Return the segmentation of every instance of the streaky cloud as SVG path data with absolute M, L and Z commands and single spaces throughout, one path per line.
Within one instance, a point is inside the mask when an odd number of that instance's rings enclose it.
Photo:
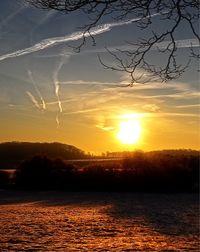
M 36 26 L 34 26 L 30 32 L 30 37 L 31 45 L 33 40 L 33 35 L 39 27 L 49 20 L 49 19 L 55 15 L 57 13 L 54 11 L 49 11 L 51 12 L 47 12 L 47 14 L 40 19 Z
M 59 112 L 58 113 L 56 117 L 56 121 L 57 127 L 58 128 L 60 127 L 59 114 L 63 112 L 62 102 L 60 98 L 60 86 L 59 77 L 58 79 L 59 75 L 59 74 L 64 64 L 70 59 L 71 55 L 70 53 L 67 58 L 65 54 L 65 57 L 61 57 L 61 58 L 58 64 L 57 64 L 55 69 L 53 73 L 53 80 L 55 91 L 55 95 L 57 99 Z M 63 52 L 65 51 L 64 49 Z
M 115 86 L 119 86 L 119 83 L 115 82 L 107 82 L 93 81 L 77 80 L 73 80 L 69 81 L 64 81 L 58 82 L 62 85 L 98 85 L 102 86 L 104 85 L 108 86 L 106 85 Z
M 56 118 L 57 130 L 60 126 L 59 115 L 57 113 Z
M 187 38 L 189 39 L 175 40 L 176 46 L 178 49 L 181 48 L 189 48 L 194 47 L 192 48 L 199 47 L 200 47 L 200 44 L 198 39 L 192 38 Z M 164 42 L 156 43 L 154 44 L 150 50 L 153 51 L 158 49 L 160 50 L 164 49 L 168 46 L 171 41 L 162 41 Z M 134 50 L 138 48 L 137 46 L 127 44 L 125 45 L 117 46 L 117 49 L 124 50 Z M 93 52 L 101 52 L 106 52 L 105 48 L 100 49 L 94 49 L 90 51 Z M 108 47 L 109 50 L 112 51 L 116 50 L 116 47 Z M 89 49 L 88 51 L 84 51 L 89 53 Z M 170 50 L 170 45 L 169 48 Z
M 59 112 L 62 113 L 63 111 L 62 104 L 61 102 L 59 93 L 60 89 L 60 83 L 58 77 L 61 70 L 63 66 L 67 61 L 69 59 L 71 55 L 69 53 L 68 57 L 61 57 L 61 58 L 58 64 L 57 64 L 55 69 L 53 73 L 53 81 L 55 90 L 55 94 L 58 102 Z
M 184 105 L 177 105 L 176 108 L 197 108 L 195 107 L 200 108 L 200 104 L 188 104 Z
M 26 5 L 22 6 L 19 8 L 18 8 L 13 12 L 9 15 L 3 20 L 0 22 L 0 28 L 1 30 L 3 26 L 4 26 L 18 15 L 24 10 L 27 8 L 28 8 L 28 6 L 24 6 Z
M 171 112 L 173 113 L 167 112 L 163 112 L 161 113 L 156 113 L 158 114 L 152 113 L 151 113 L 150 117 L 198 117 L 198 115 L 194 113 L 177 113 L 173 112 L 175 113 Z
M 30 47 L 23 49 L 18 50 L 11 53 L 5 54 L 0 56 L 0 61 L 2 61 L 9 58 L 13 58 L 33 53 L 65 42 L 75 41 L 80 39 L 84 37 L 96 36 L 97 35 L 110 31 L 112 28 L 131 24 L 132 23 L 144 19 L 142 18 L 134 18 L 129 20 L 117 22 L 107 23 L 100 25 L 97 26 L 91 29 L 90 32 L 78 31 L 65 36 L 48 38 L 41 41 Z M 154 17 L 153 16 L 161 15 L 158 13 L 156 13 L 150 16 Z
M 46 104 L 42 96 L 40 91 L 37 86 L 33 78 L 33 75 L 31 71 L 29 70 L 28 69 L 28 73 L 29 79 L 30 79 L 32 84 L 33 84 L 35 90 L 41 101 L 42 105 L 42 109 L 44 109 L 45 111 L 46 107 Z
M 200 47 L 199 41 L 197 39 L 189 38 L 190 39 L 177 40 L 175 41 L 177 49 L 186 48 L 196 48 Z M 125 44 L 126 45 L 121 45 L 114 47 L 108 46 L 107 49 L 112 52 L 117 50 L 132 51 L 137 49 L 138 47 L 133 45 Z M 70 52 L 68 54 L 62 53 L 56 53 L 50 54 L 38 55 L 35 57 L 40 58 L 49 58 L 63 57 L 67 56 L 66 57 L 70 54 L 72 55 L 70 56 L 75 56 L 78 54 Z M 107 53 L 107 50 L 104 48 L 98 48 L 94 49 L 84 50 L 80 52 L 80 55 L 84 55 L 96 53 Z M 169 41 L 163 41 L 165 42 L 156 43 L 150 50 L 150 51 L 154 51 L 158 49 L 161 50 L 165 49 L 168 45 L 171 42 Z
M 199 43 L 198 39 L 193 38 L 189 38 L 187 39 L 177 40 L 175 41 L 177 49 L 185 48 L 189 48 L 194 47 L 192 48 L 200 47 L 200 43 Z M 138 49 L 138 46 L 129 44 L 123 44 L 125 45 L 120 45 L 115 47 L 111 46 L 107 47 L 108 50 L 112 52 L 113 51 L 119 50 L 126 51 L 132 51 Z M 162 41 L 164 42 L 156 43 L 151 47 L 150 51 L 160 50 L 164 49 L 169 45 L 170 41 Z M 93 49 L 82 51 L 81 54 L 100 53 L 107 53 L 107 50 L 104 48 L 95 48 L 97 49 Z M 54 54 L 50 55 L 42 55 L 37 57 L 57 57 L 60 55 Z M 170 50 L 170 45 L 169 48 Z
M 80 110 L 69 112 L 64 113 L 64 115 L 82 114 L 94 112 L 102 110 L 103 109 L 98 108 L 94 108 L 92 109 L 88 109 Z
M 40 105 L 36 99 L 31 92 L 27 91 L 26 92 L 26 93 L 29 97 L 33 104 L 36 108 L 40 109 Z

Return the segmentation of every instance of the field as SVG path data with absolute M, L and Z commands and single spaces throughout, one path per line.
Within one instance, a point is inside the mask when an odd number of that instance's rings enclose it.
M 153 194 L 119 193 L 86 193 L 58 192 L 52 191 L 46 192 L 0 191 L 0 251 L 89 251 L 185 251 L 199 251 L 199 221 L 198 194 Z

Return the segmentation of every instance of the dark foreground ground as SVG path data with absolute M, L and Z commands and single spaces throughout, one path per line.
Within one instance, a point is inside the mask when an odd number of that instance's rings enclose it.
M 53 191 L 45 192 L 31 192 L 0 190 L 0 251 L 52 251 L 114 251 L 199 251 L 199 200 L 197 194 L 163 194 L 109 193 L 57 192 Z

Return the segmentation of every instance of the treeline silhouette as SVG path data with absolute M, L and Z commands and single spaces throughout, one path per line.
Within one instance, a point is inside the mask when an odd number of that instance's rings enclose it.
M 0 169 L 14 169 L 18 166 L 21 161 L 29 158 L 35 155 L 45 155 L 54 158 L 60 157 L 59 158 L 67 160 L 72 159 L 83 159 L 88 157 L 83 151 L 71 145 L 64 144 L 60 143 L 41 143 L 19 142 L 6 142 L 4 143 L 0 143 Z
M 104 163 L 98 162 L 85 165 L 78 165 L 70 163 L 58 158 L 54 159 L 44 156 L 35 156 L 22 162 L 17 169 L 12 179 L 9 183 L 16 189 L 45 190 L 89 191 L 123 191 L 146 192 L 198 192 L 199 188 L 199 152 L 190 152 L 190 155 L 186 152 L 177 152 L 174 155 L 166 153 L 164 151 L 150 153 L 136 152 L 132 153 L 132 156 L 119 161 L 114 161 L 110 163 Z M 0 184 L 3 181 L 8 181 L 6 177 L 0 176 Z

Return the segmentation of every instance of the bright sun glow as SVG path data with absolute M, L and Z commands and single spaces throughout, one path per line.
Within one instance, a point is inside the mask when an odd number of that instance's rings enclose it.
M 120 124 L 119 130 L 117 134 L 118 139 L 124 144 L 134 144 L 138 142 L 140 137 L 141 131 L 141 127 L 139 122 L 138 119 L 134 118 L 129 118 L 129 119 L 122 121 Z

